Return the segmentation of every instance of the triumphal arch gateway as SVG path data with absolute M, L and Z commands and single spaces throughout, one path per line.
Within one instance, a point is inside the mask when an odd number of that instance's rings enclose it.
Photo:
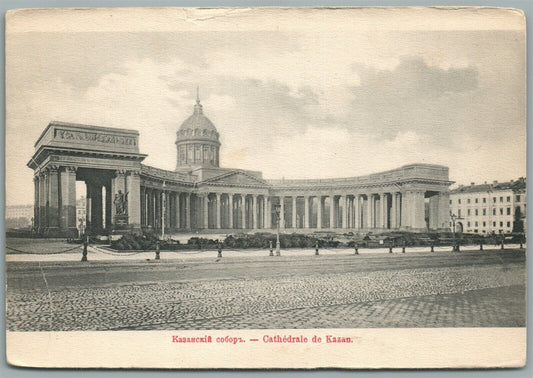
M 177 163 L 175 171 L 164 170 L 141 164 L 147 155 L 139 153 L 139 132 L 134 130 L 100 127 L 52 121 L 35 143 L 35 152 L 28 165 L 34 172 L 34 224 L 38 231 L 50 235 L 72 235 L 77 233 L 76 204 L 76 181 L 84 181 L 86 185 L 87 207 L 87 223 L 92 233 L 133 232 L 165 229 L 167 233 L 199 231 L 206 232 L 267 231 L 278 226 L 288 232 L 325 231 L 359 232 L 396 230 L 423 231 L 449 228 L 449 175 L 447 167 L 427 164 L 411 164 L 392 170 L 364 176 L 330 179 L 278 180 L 264 180 L 261 172 L 220 167 L 219 156 L 220 145 L 219 134 L 211 121 L 204 115 L 202 106 L 197 98 L 193 114 L 182 123 L 176 137 Z

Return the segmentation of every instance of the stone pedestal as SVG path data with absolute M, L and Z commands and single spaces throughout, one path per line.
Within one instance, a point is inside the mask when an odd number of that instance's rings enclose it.
M 122 231 L 129 230 L 129 216 L 127 215 L 115 215 L 113 220 L 114 228 L 115 231 Z

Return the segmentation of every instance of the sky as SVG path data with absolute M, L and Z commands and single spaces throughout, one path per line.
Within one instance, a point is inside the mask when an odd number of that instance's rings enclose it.
M 100 15 L 78 19 L 76 13 L 50 20 L 34 14 L 41 23 L 30 22 L 23 16 L 8 18 L 6 40 L 6 205 L 31 204 L 33 200 L 32 170 L 26 167 L 39 135 L 51 120 L 140 130 L 140 151 L 149 155 L 143 163 L 172 171 L 176 163 L 175 133 L 193 110 L 198 85 L 205 114 L 218 129 L 222 145 L 220 154 L 221 166 L 262 171 L 265 179 L 351 177 L 397 168 L 410 163 L 440 164 L 450 167 L 450 179 L 458 184 L 519 178 L 526 175 L 525 35 L 521 18 L 513 13 L 502 22 L 490 22 L 492 15 L 444 16 L 433 20 L 426 14 L 396 14 L 389 12 L 338 14 L 288 12 L 276 18 L 242 11 L 233 13 L 226 18 L 173 15 L 166 19 L 145 17 L 153 22 L 135 23 L 140 15 L 116 14 L 113 23 Z

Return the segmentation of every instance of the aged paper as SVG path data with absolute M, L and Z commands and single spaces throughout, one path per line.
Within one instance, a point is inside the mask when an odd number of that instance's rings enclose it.
M 369 7 L 361 8 L 156 8 L 30 9 L 7 12 L 6 21 L 6 303 L 7 362 L 16 366 L 82 368 L 467 368 L 520 367 L 526 363 L 526 184 L 525 19 L 521 10 L 483 7 Z

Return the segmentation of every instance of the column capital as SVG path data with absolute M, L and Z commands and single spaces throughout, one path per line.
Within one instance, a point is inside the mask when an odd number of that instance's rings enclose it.
M 129 176 L 139 176 L 141 172 L 139 171 L 141 170 L 131 170 L 127 171 L 127 173 Z
M 127 171 L 123 169 L 119 169 L 121 170 L 116 170 L 115 172 L 115 176 L 124 175 L 125 175 Z

